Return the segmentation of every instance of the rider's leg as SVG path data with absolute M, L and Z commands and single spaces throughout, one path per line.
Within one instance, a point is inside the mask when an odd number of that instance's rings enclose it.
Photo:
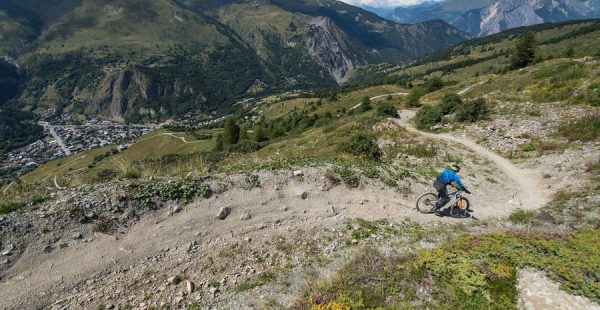
M 435 183 L 434 181 L 434 187 L 438 192 L 438 201 L 436 204 L 436 210 L 440 209 L 446 204 L 450 201 L 450 197 L 448 195 L 447 189 L 445 184 L 443 184 L 440 182 L 436 181 Z

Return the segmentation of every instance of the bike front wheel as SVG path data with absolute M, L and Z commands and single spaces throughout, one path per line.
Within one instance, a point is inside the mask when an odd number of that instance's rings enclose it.
M 433 193 L 428 193 L 421 195 L 418 199 L 416 205 L 417 210 L 422 213 L 434 213 L 435 211 L 435 207 L 437 203 L 438 199 L 437 195 Z
M 456 218 L 465 218 L 470 217 L 469 211 L 470 206 L 470 202 L 467 198 L 461 197 L 459 201 L 452 205 L 450 209 L 450 216 Z

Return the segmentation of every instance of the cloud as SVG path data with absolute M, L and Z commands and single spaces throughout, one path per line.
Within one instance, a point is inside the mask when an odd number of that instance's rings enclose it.
M 352 5 L 359 6 L 368 6 L 380 8 L 390 8 L 394 7 L 407 6 L 421 3 L 429 1 L 433 1 L 431 0 L 340 0 Z M 440 1 L 442 0 L 432 0 L 434 1 Z

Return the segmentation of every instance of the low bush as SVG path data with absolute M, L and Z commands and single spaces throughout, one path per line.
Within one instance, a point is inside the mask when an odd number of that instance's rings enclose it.
M 442 100 L 439 105 L 440 110 L 442 114 L 447 115 L 455 112 L 460 105 L 462 105 L 463 102 L 460 96 L 456 94 L 453 93 L 445 95 L 442 99 Z
M 199 180 L 190 179 L 188 180 L 172 181 L 168 182 L 150 181 L 145 183 L 135 184 L 130 187 L 130 191 L 133 199 L 145 205 L 152 205 L 155 199 L 182 201 L 190 201 L 196 197 L 207 196 L 210 192 L 209 187 Z
M 420 107 L 421 105 L 420 98 L 426 93 L 423 88 L 417 86 L 412 88 L 408 96 L 407 97 L 405 102 L 407 107 Z
M 419 144 L 414 144 L 401 149 L 401 152 L 405 154 L 420 158 L 431 158 L 436 156 L 438 152 L 438 150 L 435 146 L 431 145 Z
M 490 109 L 488 104 L 486 100 L 482 98 L 476 99 L 465 102 L 457 108 L 456 113 L 456 121 L 461 122 L 475 122 L 479 120 L 486 119 L 490 113 Z
M 349 139 L 349 140 L 340 144 L 339 149 L 344 152 L 352 154 L 356 156 L 368 159 L 375 160 L 380 160 L 381 156 L 381 151 L 377 143 L 373 137 L 362 134 L 357 134 Z
M 433 249 L 423 249 L 414 254 L 386 255 L 373 248 L 365 248 L 340 270 L 337 276 L 328 282 L 311 286 L 305 299 L 299 305 L 325 305 L 333 303 L 343 304 L 353 309 L 405 309 L 417 304 L 423 308 L 438 309 L 517 309 L 516 271 L 520 268 L 531 267 L 545 271 L 550 278 L 561 283 L 561 289 L 573 294 L 585 296 L 596 302 L 600 301 L 600 287 L 597 280 L 600 273 L 600 228 L 586 228 L 566 236 L 505 232 L 488 233 L 462 237 Z M 429 294 L 419 294 L 417 290 L 425 286 L 431 290 Z
M 255 277 L 247 281 L 240 284 L 233 289 L 237 292 L 243 292 L 266 284 L 275 281 L 275 274 L 271 272 L 267 271 L 266 271 L 259 274 Z
M 113 179 L 117 176 L 117 172 L 113 170 L 109 169 L 103 169 L 99 171 L 98 170 L 96 177 L 97 180 L 103 182 L 109 181 Z
M 534 213 L 533 212 L 522 209 L 517 209 L 509 215 L 509 221 L 510 221 L 515 224 L 529 224 L 533 218 L 534 217 Z
M 441 123 L 443 118 L 443 114 L 440 110 L 438 106 L 431 106 L 427 105 L 422 107 L 417 113 L 415 118 L 415 122 L 418 129 L 424 130 L 428 130 L 432 127 Z
M 590 115 L 574 120 L 565 122 L 560 125 L 559 131 L 562 135 L 570 141 L 591 141 L 600 138 L 600 114 L 596 114 L 594 115 Z
M 26 205 L 25 203 L 19 202 L 4 202 L 0 203 L 0 214 L 6 214 L 14 212 L 19 210 L 25 207 Z
M 594 83 L 589 86 L 587 90 L 587 94 L 586 98 L 589 103 L 593 106 L 596 107 L 600 106 L 600 83 Z
M 254 141 L 248 140 L 242 140 L 238 143 L 234 145 L 230 146 L 230 151 L 236 153 L 249 153 L 257 151 L 261 149 L 261 144 L 258 143 Z
M 384 117 L 388 117 L 397 118 L 399 117 L 398 112 L 394 104 L 392 103 L 387 102 L 382 104 L 377 107 L 377 116 Z
M 339 175 L 341 179 L 348 187 L 353 188 L 357 188 L 360 184 L 360 180 L 356 173 L 351 169 L 348 167 L 336 167 L 335 172 Z

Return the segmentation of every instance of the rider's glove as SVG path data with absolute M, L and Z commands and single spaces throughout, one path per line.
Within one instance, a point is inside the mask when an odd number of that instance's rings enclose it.
M 467 189 L 465 187 L 464 192 L 466 192 L 467 194 L 471 194 L 471 192 Z

